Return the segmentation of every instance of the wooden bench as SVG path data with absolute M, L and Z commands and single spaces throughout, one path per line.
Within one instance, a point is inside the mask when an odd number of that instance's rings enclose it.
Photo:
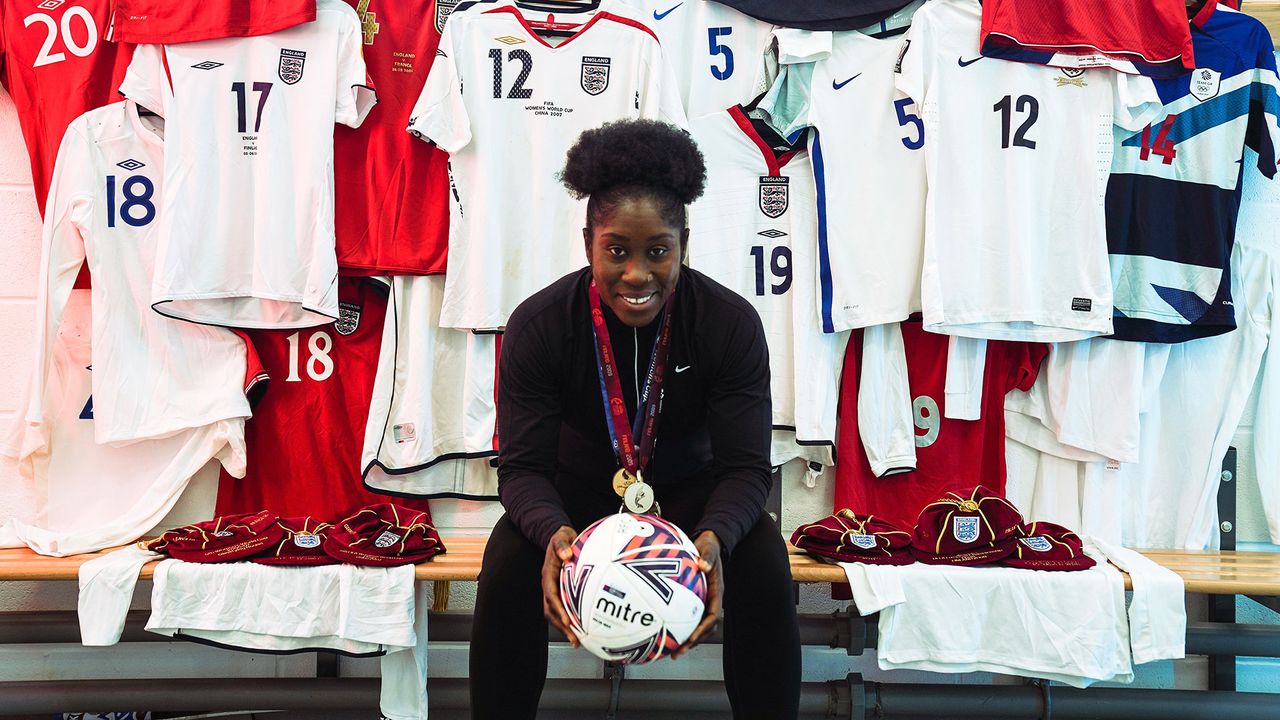
M 1280 596 L 1280 553 L 1233 551 L 1144 550 L 1143 554 L 1159 564 L 1170 569 L 1183 578 L 1187 592 L 1214 595 L 1235 595 Z M 0 581 L 76 581 L 80 564 L 109 551 L 63 558 L 43 557 L 25 549 L 0 549 Z M 417 580 L 444 581 L 475 581 L 479 575 L 486 537 L 445 537 L 448 552 L 416 565 Z M 844 582 L 844 571 L 837 566 L 812 557 L 789 545 L 792 577 L 801 583 Z M 147 564 L 141 571 L 141 579 L 151 579 L 155 564 Z M 1129 577 L 1125 575 L 1125 589 L 1131 588 Z

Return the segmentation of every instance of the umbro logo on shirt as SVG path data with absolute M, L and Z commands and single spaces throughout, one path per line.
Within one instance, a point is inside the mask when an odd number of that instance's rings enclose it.
M 833 90 L 839 90 L 850 82 L 855 79 L 861 75 L 861 72 L 841 82 L 836 82 L 833 78 L 832 85 Z
M 958 57 L 958 65 L 961 67 L 966 67 L 975 63 L 984 58 L 980 56 L 967 61 L 962 57 Z
M 190 67 L 195 69 L 208 70 L 214 69 L 223 65 L 222 63 L 211 61 L 204 61 Z
M 37 9 L 50 10 L 55 9 L 65 3 L 65 0 L 44 0 L 37 5 Z
M 143 163 L 134 159 L 130 158 L 115 164 L 119 167 L 128 171 L 136 170 L 145 166 L 145 163 Z
M 683 2 L 680 2 L 665 11 L 660 13 L 655 8 L 653 15 L 654 20 L 660 21 L 672 12 L 683 4 Z

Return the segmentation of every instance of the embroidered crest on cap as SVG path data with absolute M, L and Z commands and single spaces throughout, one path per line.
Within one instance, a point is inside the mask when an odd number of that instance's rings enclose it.
M 298 533 L 293 536 L 293 542 L 297 547 L 304 548 L 313 548 L 321 545 L 321 538 L 317 535 L 306 533 Z
M 851 544 L 864 549 L 873 549 L 876 545 L 876 538 L 871 535 L 849 533 L 846 536 Z
M 1049 552 L 1052 548 L 1052 544 L 1045 536 L 1033 536 L 1032 537 L 1018 538 L 1019 542 L 1032 550 L 1040 552 Z
M 979 536 L 979 518 L 971 516 L 956 516 L 952 518 L 953 524 L 953 535 L 957 541 L 964 543 L 971 543 L 976 541 Z
M 386 548 L 391 546 L 400 541 L 403 538 L 399 535 L 390 531 L 383 531 L 374 541 L 374 546 L 380 548 Z

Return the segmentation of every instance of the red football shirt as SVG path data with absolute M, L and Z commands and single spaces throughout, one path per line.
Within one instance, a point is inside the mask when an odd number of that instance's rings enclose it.
M 268 510 L 283 517 L 310 515 L 325 522 L 337 520 L 366 505 L 389 500 L 364 489 L 360 472 L 361 449 L 379 355 L 387 301 L 386 289 L 373 281 L 345 277 L 339 280 L 340 319 L 332 324 L 298 330 L 246 330 L 271 381 L 246 426 L 248 469 L 245 479 L 234 479 L 224 472 L 219 485 L 216 514 L 220 515 Z M 395 503 L 417 509 L 427 509 L 427 501 L 402 498 Z
M 923 331 L 920 321 L 901 323 L 910 395 L 913 401 L 916 429 L 916 471 L 877 478 L 872 471 L 858 430 L 857 386 L 862 364 L 862 331 L 856 331 L 848 346 L 842 374 L 836 478 L 835 508 L 851 508 L 855 513 L 879 516 L 907 529 L 912 528 L 921 509 L 947 491 L 968 490 L 979 483 L 1003 495 L 1005 484 L 1005 449 L 1004 396 L 1013 389 L 1028 390 L 1033 384 L 1049 346 L 1037 343 L 988 341 L 980 421 L 945 419 L 944 393 L 949 337 Z
M 979 45 L 983 56 L 1070 68 L 1106 67 L 1158 77 L 1177 77 L 1196 67 L 1185 0 L 1149 0 L 1145 2 L 1124 0 L 985 0 L 982 7 L 982 21 Z
M 114 0 L 106 37 L 111 41 L 141 44 L 170 44 L 230 37 L 242 37 L 268 34 L 316 19 L 316 0 L 271 0 L 267 2 L 243 0 Z
M 415 139 L 407 130 L 411 111 L 421 91 L 436 53 L 445 19 L 456 2 L 425 0 L 345 0 L 359 12 L 364 33 L 364 58 L 379 99 L 379 106 L 357 130 L 340 126 L 335 131 L 336 252 L 343 275 L 432 274 L 444 272 L 448 245 L 449 191 L 446 153 Z
M 0 82 L 14 100 L 23 134 L 30 156 L 32 175 L 39 209 L 42 215 L 58 149 L 69 122 L 85 112 L 121 99 L 116 91 L 132 56 L 132 47 L 102 40 L 109 14 L 109 0 L 0 0 Z

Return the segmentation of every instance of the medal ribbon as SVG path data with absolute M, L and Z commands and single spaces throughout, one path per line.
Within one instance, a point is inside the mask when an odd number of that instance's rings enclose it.
M 655 340 L 634 424 L 628 423 L 627 412 L 610 337 L 603 313 L 598 289 L 593 280 L 588 291 L 600 384 L 606 419 L 613 449 L 623 468 L 633 476 L 648 464 L 655 443 L 657 423 L 661 408 L 665 369 L 670 343 L 672 313 L 675 299 L 673 293 L 666 303 L 662 312 L 658 334 Z M 639 436 L 639 448 L 634 440 Z

